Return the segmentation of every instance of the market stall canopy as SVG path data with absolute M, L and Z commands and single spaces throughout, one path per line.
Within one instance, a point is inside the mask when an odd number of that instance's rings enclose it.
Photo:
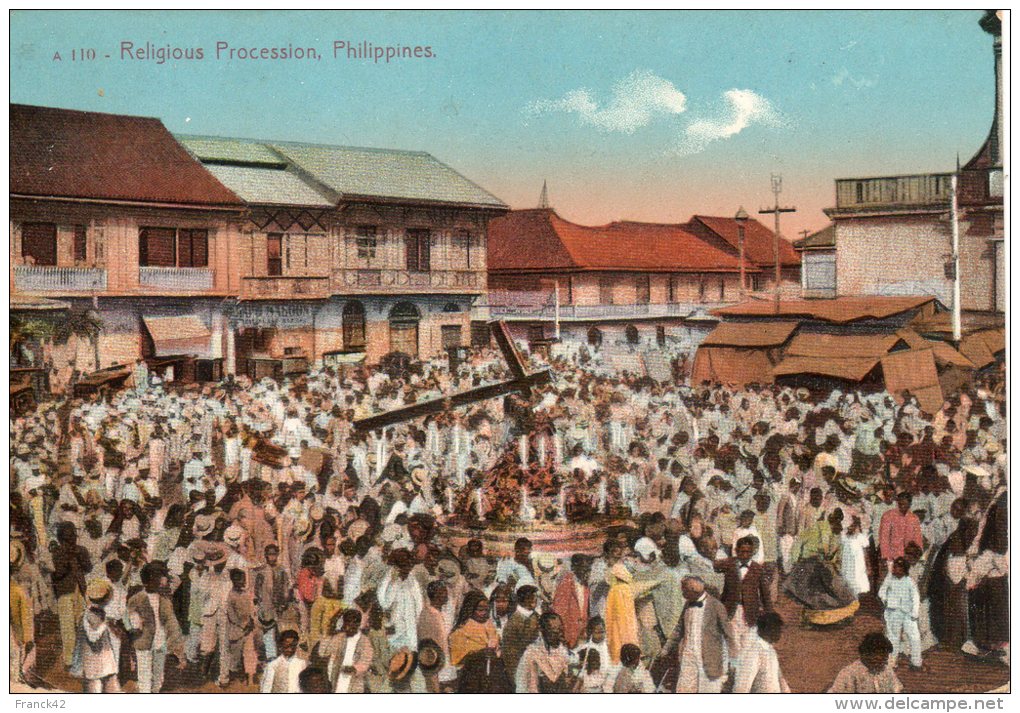
M 936 414 L 941 408 L 944 401 L 944 395 L 937 373 L 933 351 L 929 349 L 923 349 L 899 352 L 887 355 L 881 359 L 886 389 L 900 400 L 906 391 L 915 396 L 922 409 L 929 414 Z
M 772 373 L 773 365 L 764 349 L 753 348 L 749 349 L 726 347 L 703 347 L 698 349 L 692 370 L 692 383 L 697 384 L 708 382 L 739 386 L 755 383 L 760 384 L 768 384 L 774 381 Z
M 143 321 L 154 343 L 155 356 L 160 357 L 179 355 L 188 355 L 208 359 L 211 355 L 211 332 L 196 314 L 170 317 L 143 317 Z
M 879 358 L 872 356 L 858 357 L 850 356 L 846 357 L 826 356 L 788 356 L 772 369 L 773 376 L 815 375 L 835 378 L 858 382 L 863 380 L 875 367 L 879 362 Z
M 757 323 L 725 322 L 719 324 L 702 342 L 702 346 L 758 347 L 779 346 L 785 343 L 799 326 L 799 322 Z

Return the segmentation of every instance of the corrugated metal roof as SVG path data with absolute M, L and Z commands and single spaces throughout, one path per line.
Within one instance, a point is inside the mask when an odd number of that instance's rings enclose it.
M 279 152 L 328 188 L 344 196 L 435 202 L 505 208 L 506 204 L 428 153 L 380 149 L 293 143 L 266 142 L 268 146 Z
M 719 316 L 766 317 L 797 317 L 831 322 L 841 324 L 863 319 L 885 319 L 938 301 L 932 296 L 849 296 L 830 299 L 810 300 L 784 300 L 780 302 L 778 312 L 773 301 L 752 301 L 716 309 L 712 313 Z
M 785 343 L 799 326 L 799 322 L 749 323 L 721 322 L 703 341 L 701 345 L 718 346 L 738 346 L 747 347 L 770 346 L 779 346 Z
M 10 193 L 22 195 L 186 204 L 193 205 L 242 206 L 241 200 L 217 180 L 179 144 L 158 119 L 12 104 L 10 108 Z
M 563 219 L 551 209 L 516 210 L 489 223 L 488 244 L 488 268 L 494 271 L 583 270 L 661 272 L 734 272 L 739 270 L 738 259 L 693 236 L 676 226 L 627 222 L 594 227 L 575 224 Z
M 263 143 L 253 140 L 238 139 L 215 137 L 205 137 L 182 135 L 176 135 L 177 140 L 181 143 L 202 162 L 223 162 L 285 166 L 286 160 Z
M 228 187 L 244 201 L 253 204 L 263 204 L 332 207 L 335 203 L 320 193 L 298 176 L 286 170 L 257 166 L 244 166 L 211 164 L 206 167 L 218 180 Z
M 737 386 L 742 386 L 753 383 L 769 384 L 774 381 L 772 370 L 773 366 L 764 350 L 760 349 L 741 349 L 715 346 L 698 348 L 692 369 L 691 383 L 696 384 L 706 382 Z
M 861 357 L 879 358 L 889 353 L 898 345 L 902 348 L 906 348 L 910 345 L 897 334 L 861 335 L 842 335 L 807 333 L 801 333 L 796 335 L 784 354 L 788 356 L 795 356 L 828 358 Z
M 845 357 L 841 358 L 831 357 L 790 356 L 785 358 L 771 370 L 775 376 L 785 376 L 806 374 L 831 377 L 854 381 L 862 381 L 880 361 L 876 357 Z

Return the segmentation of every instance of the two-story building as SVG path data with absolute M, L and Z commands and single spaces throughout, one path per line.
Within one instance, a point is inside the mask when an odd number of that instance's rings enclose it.
M 835 181 L 835 206 L 825 211 L 833 222 L 832 232 L 812 237 L 805 247 L 804 260 L 817 264 L 804 288 L 806 297 L 840 295 L 931 295 L 951 306 L 953 292 L 951 203 L 953 173 L 943 173 L 839 179 Z M 960 246 L 959 259 L 962 311 L 1001 313 L 1005 310 L 1005 277 L 1001 98 L 1001 22 L 994 11 L 988 11 L 979 23 L 993 38 L 996 98 L 991 130 L 982 147 L 962 168 L 957 168 Z M 827 268 L 834 254 L 834 269 Z
M 99 323 L 97 339 L 69 339 L 62 349 L 47 343 L 45 366 L 59 389 L 75 369 L 84 374 L 145 359 L 162 374 L 173 365 L 175 378 L 214 380 L 231 373 L 278 374 L 290 364 L 306 365 L 334 352 L 362 354 L 372 364 L 391 351 L 428 358 L 470 341 L 472 309 L 486 290 L 486 230 L 489 219 L 508 210 L 502 202 L 427 153 L 246 140 L 173 136 L 158 119 L 19 105 L 11 105 L 11 313 L 61 313 L 54 321 Z
M 240 227 L 238 300 L 229 317 L 235 334 L 235 368 L 255 373 L 250 361 L 275 360 L 293 354 L 317 361 L 330 352 L 363 353 L 371 364 L 392 351 L 427 358 L 470 342 L 472 307 L 486 291 L 486 230 L 489 219 L 508 210 L 505 204 L 428 153 L 286 142 L 183 136 L 177 138 L 217 178 L 246 202 L 248 209 Z
M 757 220 L 749 217 L 742 223 L 733 217 L 726 217 L 695 215 L 685 224 L 681 226 L 685 231 L 702 239 L 732 256 L 739 258 L 741 241 L 743 245 L 745 265 L 756 269 L 746 276 L 747 290 L 751 294 L 774 295 L 776 279 L 775 268 L 778 256 L 781 298 L 799 297 L 801 278 L 801 258 L 790 242 L 775 233 Z
M 231 262 L 240 236 L 234 227 L 245 205 L 186 152 L 158 119 L 19 105 L 10 105 L 10 247 L 12 306 L 30 299 L 56 299 L 75 313 L 93 312 L 103 324 L 96 343 L 52 350 L 48 365 L 58 389 L 74 369 L 84 373 L 118 364 L 131 364 L 140 357 L 177 357 L 184 353 L 197 358 L 188 364 L 212 378 L 223 356 L 226 327 L 224 303 L 235 295 L 239 286 Z
M 506 319 L 515 338 L 535 345 L 558 338 L 566 342 L 659 348 L 667 345 L 692 349 L 712 327 L 701 320 L 710 308 L 738 301 L 741 296 L 739 259 L 676 225 L 622 222 L 601 226 L 584 226 L 567 221 L 550 208 L 513 211 L 489 224 L 489 310 L 493 318 Z M 745 272 L 756 277 L 760 270 L 749 264 Z

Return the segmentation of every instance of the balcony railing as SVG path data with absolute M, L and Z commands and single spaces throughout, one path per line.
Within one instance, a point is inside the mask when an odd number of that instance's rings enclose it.
M 345 292 L 353 290 L 411 292 L 421 290 L 431 290 L 478 291 L 485 289 L 485 273 L 481 271 L 455 270 L 436 270 L 425 272 L 417 272 L 395 269 L 347 269 L 334 272 L 334 292 Z
M 107 286 L 107 272 L 104 268 L 37 266 L 14 266 L 15 287 L 20 291 L 31 292 L 38 291 L 61 292 L 81 292 L 104 291 Z
M 697 308 L 712 309 L 724 303 L 651 303 L 649 304 L 632 304 L 560 305 L 558 318 L 562 321 L 585 321 L 611 319 L 627 319 L 681 317 L 687 316 Z M 551 304 L 490 304 L 488 308 L 492 319 L 496 319 L 553 321 L 556 317 L 556 307 Z
M 948 206 L 950 199 L 951 174 L 943 173 L 868 178 L 862 179 L 836 179 L 836 210 L 865 210 L 873 208 L 917 207 L 926 206 L 937 207 Z
M 330 295 L 330 281 L 328 276 L 282 276 L 260 277 L 249 276 L 242 279 L 242 298 L 290 298 L 303 299 L 325 298 Z
M 202 291 L 211 290 L 213 286 L 213 270 L 208 268 L 147 267 L 139 267 L 139 285 L 144 288 L 155 288 L 176 291 Z

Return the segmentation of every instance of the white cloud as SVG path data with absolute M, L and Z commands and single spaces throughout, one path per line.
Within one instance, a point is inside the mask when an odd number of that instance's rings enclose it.
M 875 86 L 876 80 L 872 78 L 852 76 L 847 68 L 844 67 L 830 79 L 834 86 L 842 86 L 847 83 L 857 89 L 868 88 Z
M 699 152 L 712 142 L 729 138 L 738 134 L 751 125 L 760 124 L 775 126 L 782 124 L 780 115 L 766 98 L 751 90 L 743 89 L 731 89 L 723 93 L 724 107 L 716 118 L 695 120 L 684 128 L 674 152 L 681 154 L 690 154 Z
M 577 114 L 582 123 L 594 126 L 604 131 L 619 132 L 630 134 L 649 124 L 659 115 L 676 116 L 686 111 L 687 97 L 669 81 L 655 75 L 649 71 L 636 71 L 614 84 L 609 101 L 601 105 L 587 88 L 574 90 L 555 100 L 539 100 L 531 103 L 527 108 L 528 113 L 562 112 Z

